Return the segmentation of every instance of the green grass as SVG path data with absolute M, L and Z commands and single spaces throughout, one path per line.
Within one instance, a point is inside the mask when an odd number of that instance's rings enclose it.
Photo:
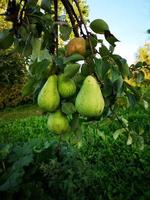
M 42 113 L 41 109 L 38 108 L 37 105 L 22 105 L 24 106 L 19 106 L 15 108 L 7 108 L 3 110 L 0 111 L 0 120 L 3 121 L 9 121 L 17 119 L 21 119 L 26 118 L 30 116 L 39 115 L 43 114 Z

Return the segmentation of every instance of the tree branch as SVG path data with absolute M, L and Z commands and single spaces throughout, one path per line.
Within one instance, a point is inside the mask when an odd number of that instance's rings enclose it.
M 82 23 L 78 18 L 78 17 L 73 8 L 73 7 L 69 1 L 68 0 L 68 5 L 69 5 L 73 15 L 74 15 L 75 18 L 77 22 L 80 29 L 82 35 L 85 35 L 82 29 Z
M 75 20 L 73 15 L 72 10 L 70 7 L 68 2 L 70 1 L 66 0 L 61 0 L 69 16 L 72 26 L 75 37 L 79 37 L 78 28 L 75 23 Z

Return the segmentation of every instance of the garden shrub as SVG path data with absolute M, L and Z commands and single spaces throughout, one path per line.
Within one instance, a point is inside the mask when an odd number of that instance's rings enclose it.
M 13 107 L 23 104 L 25 104 L 32 101 L 30 96 L 23 97 L 22 94 L 22 89 L 24 84 L 22 83 L 16 83 L 12 85 L 10 84 L 0 84 L 0 109 L 2 109 L 6 107 Z
M 11 49 L 12 50 L 0 51 L 0 109 L 4 109 L 3 108 L 8 106 L 11 107 L 17 106 L 17 105 L 26 103 L 29 101 L 30 97 L 23 97 L 21 93 L 22 93 L 22 89 L 24 84 L 26 80 L 26 76 L 27 72 L 25 64 L 25 60 L 20 54 L 15 52 Z

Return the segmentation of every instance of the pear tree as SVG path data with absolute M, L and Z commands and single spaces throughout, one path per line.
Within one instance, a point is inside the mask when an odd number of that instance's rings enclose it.
M 142 98 L 141 92 L 138 87 L 134 87 L 127 81 L 133 76 L 133 72 L 129 66 L 126 59 L 115 53 L 115 47 L 119 41 L 113 34 L 110 27 L 104 19 L 96 19 L 91 22 L 87 21 L 87 16 L 85 12 L 87 6 L 81 6 L 84 1 L 74 0 L 9 0 L 5 14 L 5 20 L 13 23 L 11 28 L 0 32 L 0 49 L 5 49 L 14 46 L 14 49 L 22 54 L 26 59 L 26 63 L 29 71 L 28 80 L 23 89 L 22 94 L 26 95 L 33 93 L 38 106 L 49 113 L 48 124 L 48 128 L 52 133 L 61 134 L 61 139 L 66 134 L 72 138 L 81 133 L 81 123 L 93 123 L 97 122 L 102 123 L 107 122 L 108 118 L 112 120 L 118 119 L 122 127 L 114 132 L 114 139 L 124 133 L 128 134 L 127 144 L 132 145 L 132 139 L 133 131 L 128 129 L 128 124 L 124 118 L 118 114 L 118 108 L 121 106 L 127 109 L 129 106 L 133 106 L 139 102 L 145 105 L 145 101 Z

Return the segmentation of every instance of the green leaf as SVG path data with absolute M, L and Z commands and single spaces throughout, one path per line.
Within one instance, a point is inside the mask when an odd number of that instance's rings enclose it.
M 112 82 L 113 82 L 117 81 L 120 77 L 120 74 L 118 69 L 117 66 L 113 65 L 115 66 L 112 66 L 110 72 L 110 76 L 109 77 Z
M 119 55 L 115 54 L 111 56 L 114 60 L 118 66 L 119 68 L 119 70 L 121 74 L 123 77 L 124 78 L 130 75 L 130 72 L 129 67 L 125 59 L 124 59 Z
M 63 64 L 67 64 L 71 62 L 73 62 L 71 63 L 79 61 L 84 60 L 84 57 L 81 55 L 77 53 L 72 54 L 71 56 L 67 57 L 64 58 L 63 63 Z
M 71 127 L 73 131 L 77 130 L 80 126 L 79 115 L 75 113 L 74 112 L 73 118 L 70 123 L 71 125 Z
M 0 160 L 6 159 L 4 158 L 9 154 L 12 147 L 12 145 L 10 144 L 5 144 L 7 145 L 1 144 L 0 145 Z
M 38 1 L 39 0 L 28 0 L 28 6 L 36 6 L 36 5 Z
M 63 41 L 67 41 L 69 38 L 72 31 L 72 28 L 68 25 L 60 25 L 60 36 Z
M 32 91 L 36 88 L 33 86 L 36 86 L 34 85 L 38 83 L 33 79 L 29 79 L 24 86 L 22 90 L 22 96 L 26 96 L 30 94 L 32 92 L 34 92 Z
M 12 167 L 12 171 L 16 170 L 23 167 L 28 166 L 33 160 L 33 155 L 31 154 L 27 154 L 29 155 L 26 155 L 21 158 L 14 163 Z
M 136 146 L 137 146 L 139 150 L 143 150 L 144 148 L 144 138 L 141 136 L 137 136 L 136 138 L 137 142 L 136 140 Z
M 12 45 L 14 40 L 12 32 L 10 32 L 10 29 L 7 29 L 1 32 L 0 33 L 0 49 L 6 49 L 10 47 L 12 46 L 10 45 Z
M 136 105 L 137 101 L 137 100 L 136 96 L 132 93 L 128 91 L 126 92 L 130 106 L 134 107 Z
M 51 10 L 51 1 L 49 0 L 42 0 L 41 4 L 41 8 L 48 12 L 52 11 Z
M 70 114 L 74 114 L 72 113 L 76 112 L 76 110 L 74 104 L 70 102 L 64 102 L 66 103 L 62 103 L 62 112 L 68 115 Z
M 142 99 L 141 99 L 140 103 L 144 108 L 146 111 L 149 107 L 149 104 L 146 100 Z
M 127 145 L 131 145 L 133 141 L 131 135 L 129 133 L 127 141 Z
M 52 65 L 53 62 L 53 58 L 51 54 L 48 53 L 50 52 L 46 49 L 42 49 L 44 50 L 40 50 L 38 58 L 38 61 L 47 60 L 49 60 Z
M 115 47 L 115 45 L 116 47 L 115 42 L 119 42 L 119 40 L 112 34 L 110 34 L 112 33 L 108 30 L 104 32 L 105 39 L 106 39 L 108 43 Z
M 103 60 L 99 59 L 95 59 L 95 71 L 99 79 L 101 80 L 105 79 L 106 75 L 106 74 L 110 68 L 111 66 L 108 62 L 102 59 Z
M 25 41 L 26 41 L 26 40 L 28 36 L 29 33 L 30 35 L 28 28 L 24 26 L 20 26 L 18 30 L 18 34 L 20 35 L 22 40 Z
M 50 62 L 51 61 L 44 59 L 46 60 L 43 60 L 39 62 L 37 62 L 37 60 L 32 64 L 29 66 L 30 71 L 32 75 L 36 75 L 34 76 L 36 80 L 40 80 L 41 78 L 45 78 L 49 76 L 49 73 L 51 69 L 51 66 L 49 66 Z
M 113 91 L 113 86 L 112 82 L 108 79 L 104 81 L 104 85 L 102 89 L 102 94 L 103 92 L 104 97 L 107 97 L 111 95 Z
M 140 61 L 138 62 L 133 66 L 136 68 L 141 68 L 143 66 L 143 62 Z
M 129 67 L 127 63 L 127 62 L 122 61 L 122 67 L 120 67 L 120 69 L 121 73 L 124 78 L 130 75 L 130 72 Z
M 98 129 L 96 129 L 98 136 L 100 136 L 104 142 L 105 140 L 106 142 L 106 134 Z
M 23 169 L 19 169 L 21 170 L 15 170 L 14 172 L 10 173 L 10 174 L 5 182 L 1 185 L 0 186 L 0 191 L 12 191 L 17 188 L 18 188 L 21 182 L 21 179 L 24 173 Z
M 122 128 L 117 130 L 113 133 L 113 137 L 115 141 L 121 134 L 125 132 L 125 130 L 126 129 Z
M 117 92 L 115 93 L 119 93 L 119 91 L 121 95 L 123 83 L 123 79 L 120 75 L 117 80 L 113 83 L 113 89 Z
M 136 75 L 136 82 L 139 83 L 143 82 L 144 80 L 144 72 L 143 71 L 139 71 Z
M 82 134 L 81 123 L 80 125 L 79 115 L 76 113 L 74 113 L 72 117 L 72 120 L 70 122 L 71 131 L 66 134 L 67 135 L 64 135 L 63 139 L 68 140 L 66 141 L 70 141 L 68 142 L 75 145 L 77 145 L 77 147 L 80 147 L 81 146 Z M 71 132 L 71 135 L 70 133 Z
M 75 63 L 73 64 L 67 64 L 65 68 L 64 69 L 64 76 L 67 78 L 73 78 L 71 77 L 75 76 L 75 74 L 79 71 L 80 65 L 81 64 Z
M 110 51 L 109 50 L 106 46 L 102 45 L 99 49 L 99 54 L 100 52 L 101 57 L 108 57 L 110 55 Z
M 122 116 L 119 117 L 119 118 L 126 127 L 128 127 L 128 123 L 129 123 L 127 119 L 126 119 Z
M 20 40 L 16 39 L 15 38 L 14 44 L 16 51 L 17 51 L 22 54 L 26 57 L 31 56 L 32 52 L 32 47 L 31 42 L 30 38 L 31 39 L 29 36 L 26 40 L 27 41 L 25 41 L 21 39 Z
M 38 59 L 39 55 L 40 55 L 41 43 L 41 41 L 42 43 L 41 38 L 34 38 L 32 41 L 32 51 L 31 60 L 34 61 L 37 59 Z

